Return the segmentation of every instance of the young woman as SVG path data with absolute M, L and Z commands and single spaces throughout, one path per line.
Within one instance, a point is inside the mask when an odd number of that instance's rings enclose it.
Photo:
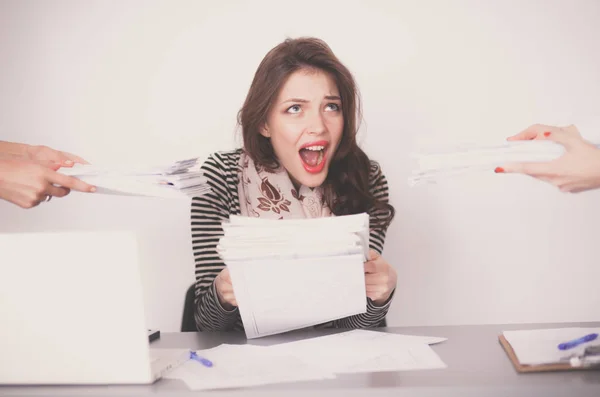
M 212 154 L 201 167 L 212 189 L 211 193 L 192 200 L 192 234 L 196 271 L 196 325 L 199 330 L 243 330 L 229 273 L 216 251 L 216 246 L 223 233 L 221 223 L 232 214 L 275 219 L 307 218 L 344 215 L 368 212 L 370 216 L 370 237 L 371 259 L 365 263 L 365 280 L 367 299 L 367 312 L 330 322 L 320 326 L 357 328 L 378 326 L 386 316 L 396 285 L 396 272 L 381 255 L 387 229 L 394 216 L 394 209 L 388 202 L 388 187 L 386 179 L 377 163 L 369 159 L 356 143 L 357 118 L 360 114 L 359 99 L 352 75 L 323 41 L 312 38 L 287 39 L 271 50 L 259 65 L 243 106 L 238 115 L 243 134 L 244 148 Z

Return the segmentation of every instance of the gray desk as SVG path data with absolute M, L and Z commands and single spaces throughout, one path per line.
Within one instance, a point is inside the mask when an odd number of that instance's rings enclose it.
M 544 396 L 600 396 L 600 371 L 573 371 L 569 372 L 521 374 L 516 373 L 496 337 L 502 330 L 572 326 L 600 327 L 600 323 L 575 324 L 512 325 L 500 326 L 494 325 L 386 328 L 381 331 L 399 333 L 447 337 L 447 341 L 432 347 L 447 365 L 448 369 L 383 373 L 371 373 L 341 376 L 333 380 L 294 383 L 244 389 L 190 392 L 181 381 L 163 379 L 150 386 L 52 387 L 0 387 L 0 395 L 76 396 L 153 396 L 157 395 L 174 396 L 195 394 L 205 396 L 243 396 L 247 397 L 264 396 L 278 397 L 283 396 L 415 396 L 424 397 L 437 396 L 476 397 L 491 396 L 531 397 Z M 160 339 L 151 344 L 156 348 L 210 348 L 222 343 L 238 344 L 246 343 L 245 335 L 232 333 L 163 333 Z M 304 330 L 252 341 L 251 343 L 265 345 L 342 331 L 325 331 Z

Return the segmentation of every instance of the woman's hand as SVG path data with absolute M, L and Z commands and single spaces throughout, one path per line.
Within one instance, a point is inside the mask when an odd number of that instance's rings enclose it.
M 388 299 L 390 297 L 396 286 L 397 280 L 397 274 L 394 268 L 381 256 L 375 250 L 369 250 L 370 260 L 364 263 L 366 294 L 376 305 L 383 305 Z
M 215 279 L 215 285 L 219 301 L 223 308 L 227 310 L 231 310 L 237 306 L 237 302 L 235 296 L 231 279 L 229 271 L 226 266 L 217 276 Z
M 26 152 L 29 159 L 39 161 L 50 161 L 63 167 L 72 167 L 75 163 L 88 164 L 88 162 L 80 157 L 70 153 L 56 150 L 46 146 L 41 145 L 35 146 L 29 146 L 28 144 Z
M 567 127 L 559 127 L 536 124 L 516 135 L 509 137 L 508 141 L 527 140 L 547 140 L 557 142 L 565 147 L 565 152 L 560 158 L 547 162 L 527 162 L 507 164 L 496 168 L 496 172 L 517 173 L 525 174 L 552 184 L 558 187 L 561 191 L 574 193 L 599 188 L 600 184 L 600 149 L 583 139 L 576 127 L 572 125 Z
M 83 192 L 91 192 L 96 191 L 94 187 L 74 177 L 57 173 L 58 165 L 49 161 L 34 161 L 10 159 L 0 159 L 0 199 L 6 200 L 23 208 L 31 208 L 52 197 L 63 197 L 69 194 L 70 190 L 75 190 Z
M 0 159 L 32 160 L 35 161 L 45 163 L 55 164 L 61 167 L 72 167 L 75 163 L 88 164 L 88 162 L 80 157 L 67 152 L 59 151 L 43 145 L 32 145 L 15 142 L 0 141 Z

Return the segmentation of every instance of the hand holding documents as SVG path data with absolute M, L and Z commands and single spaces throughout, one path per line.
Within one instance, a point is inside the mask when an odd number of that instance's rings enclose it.
M 418 164 L 409 178 L 409 185 L 413 186 L 425 183 L 432 183 L 445 178 L 478 171 L 493 172 L 498 165 L 514 162 L 545 162 L 555 160 L 566 152 L 563 146 L 552 141 L 536 140 L 529 141 L 512 141 L 490 146 L 460 146 L 438 150 L 428 150 L 412 155 Z
M 600 329 L 592 328 L 562 328 L 558 329 L 550 329 L 506 331 L 499 337 L 501 343 L 518 372 L 555 371 L 559 370 L 582 369 L 600 366 L 600 341 L 598 337 Z
M 60 168 L 58 172 L 67 175 L 73 176 L 97 187 L 97 193 L 145 196 L 168 198 L 188 198 L 204 194 L 209 188 L 203 175 L 200 171 L 198 158 L 179 161 L 162 166 L 131 166 L 125 165 L 109 166 L 83 165 L 77 164 L 71 168 Z
M 366 299 L 364 265 L 369 249 L 369 215 L 362 214 L 334 217 L 284 220 L 269 220 L 237 216 L 233 216 L 223 225 L 224 235 L 219 242 L 217 250 L 229 269 L 236 299 L 247 337 L 253 338 L 280 333 L 366 312 Z

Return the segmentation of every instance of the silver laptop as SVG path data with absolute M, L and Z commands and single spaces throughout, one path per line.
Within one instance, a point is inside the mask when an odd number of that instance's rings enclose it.
M 138 246 L 135 234 L 127 232 L 0 233 L 0 384 L 149 384 L 161 377 L 168 370 L 189 359 L 189 350 L 150 349 L 147 327 L 145 321 L 142 286 L 138 257 Z

